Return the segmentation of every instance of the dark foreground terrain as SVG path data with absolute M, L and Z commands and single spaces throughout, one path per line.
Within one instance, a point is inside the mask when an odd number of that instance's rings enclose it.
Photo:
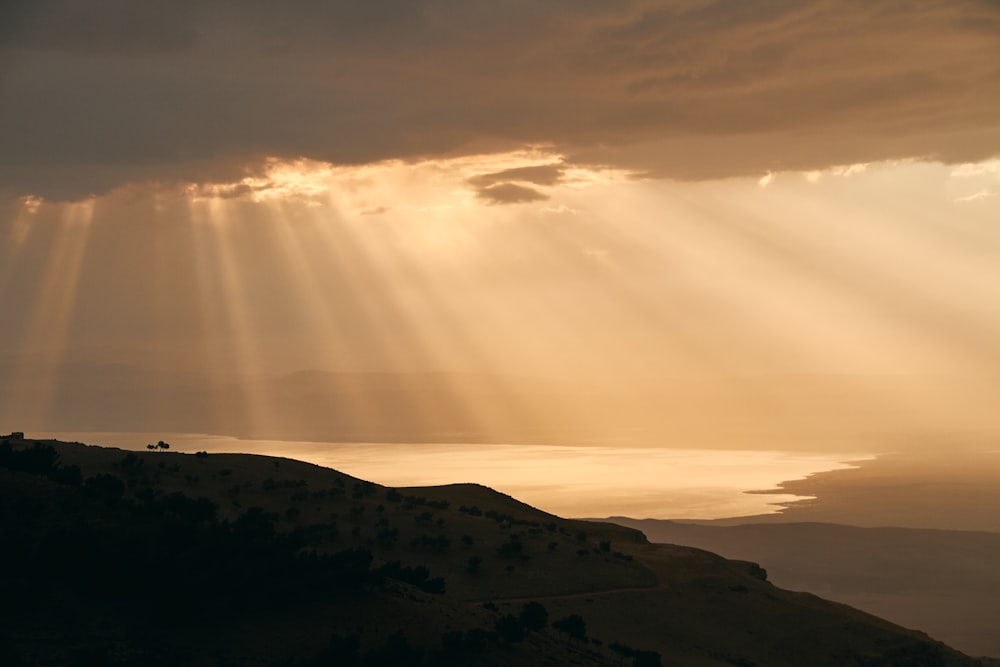
M 728 560 L 694 548 L 649 544 L 639 531 L 614 525 L 559 519 L 476 484 L 410 489 L 386 488 L 324 468 L 291 460 L 257 456 L 170 452 L 163 446 L 142 452 L 7 437 L 0 444 L 0 665 L 706 665 L 780 666 L 983 665 L 932 639 L 840 604 L 775 588 L 757 564 Z

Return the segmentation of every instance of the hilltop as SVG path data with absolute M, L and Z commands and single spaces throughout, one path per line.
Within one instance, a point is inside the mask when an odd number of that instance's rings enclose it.
M 7 665 L 354 665 L 805 665 L 975 665 L 980 663 L 927 637 L 840 604 L 773 587 L 761 566 L 686 547 L 650 544 L 639 531 L 621 526 L 558 518 L 480 485 L 466 484 L 421 488 L 388 488 L 332 470 L 289 459 L 241 454 L 178 453 L 153 445 L 154 451 L 132 452 L 89 445 L 8 437 L 0 443 L 0 538 L 5 547 L 0 554 L 0 661 Z

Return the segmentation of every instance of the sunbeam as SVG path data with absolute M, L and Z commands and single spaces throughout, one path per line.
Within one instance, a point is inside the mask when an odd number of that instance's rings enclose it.
M 217 198 L 192 203 L 191 225 L 194 231 L 201 297 L 200 311 L 206 330 L 206 357 L 203 361 L 219 397 L 234 392 L 242 402 L 236 408 L 237 420 L 246 433 L 265 432 L 271 428 L 271 405 L 263 389 L 261 338 L 257 335 L 259 321 L 252 309 L 253 297 L 247 290 L 247 268 L 240 265 L 248 258 L 235 252 L 245 232 L 241 220 L 232 220 L 228 202 Z
M 48 249 L 49 253 L 40 277 L 33 310 L 23 330 L 22 338 L 17 344 L 17 354 L 25 363 L 10 378 L 4 394 L 6 404 L 0 412 L 15 416 L 24 423 L 31 425 L 42 424 L 52 417 L 53 402 L 60 387 L 58 379 L 69 341 L 69 330 L 74 312 L 81 270 L 85 258 L 97 201 L 90 199 L 85 201 L 63 207 L 61 218 L 50 222 L 52 239 Z

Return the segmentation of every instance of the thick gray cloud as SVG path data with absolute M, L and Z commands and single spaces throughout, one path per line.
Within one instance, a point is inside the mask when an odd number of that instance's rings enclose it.
M 971 162 L 1000 152 L 1000 4 L 992 0 L 856 3 L 845 0 L 751 3 L 738 0 L 581 2 L 577 1 L 381 0 L 366 2 L 164 2 L 41 0 L 5 4 L 0 20 L 0 182 L 11 193 L 70 200 L 136 180 L 235 178 L 262 156 L 305 157 L 342 164 L 455 155 L 543 144 L 568 157 L 567 163 L 609 164 L 669 178 L 699 179 L 892 158 L 918 157 Z

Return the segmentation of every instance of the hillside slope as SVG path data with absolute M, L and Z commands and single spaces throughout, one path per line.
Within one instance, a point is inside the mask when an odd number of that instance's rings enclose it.
M 918 628 L 971 654 L 1000 656 L 1000 573 L 995 566 L 1000 560 L 1000 533 L 901 528 L 868 528 L 821 523 L 752 524 L 723 526 L 646 519 L 640 520 L 617 517 L 609 520 L 643 531 L 651 541 L 687 545 L 709 550 L 727 557 L 754 560 L 766 568 L 773 583 L 789 589 L 808 591 L 860 608 L 905 626 Z
M 656 665 L 973 665 L 979 663 L 925 636 L 815 596 L 784 591 L 768 583 L 760 567 L 689 548 L 649 544 L 638 531 L 613 525 L 560 519 L 479 485 L 394 490 L 301 462 L 262 456 L 183 454 L 160 450 L 138 453 L 78 444 L 10 439 L 0 443 L 0 539 L 6 547 L 0 554 L 0 642 L 3 665 L 163 664 L 208 665 L 570 665 Z

